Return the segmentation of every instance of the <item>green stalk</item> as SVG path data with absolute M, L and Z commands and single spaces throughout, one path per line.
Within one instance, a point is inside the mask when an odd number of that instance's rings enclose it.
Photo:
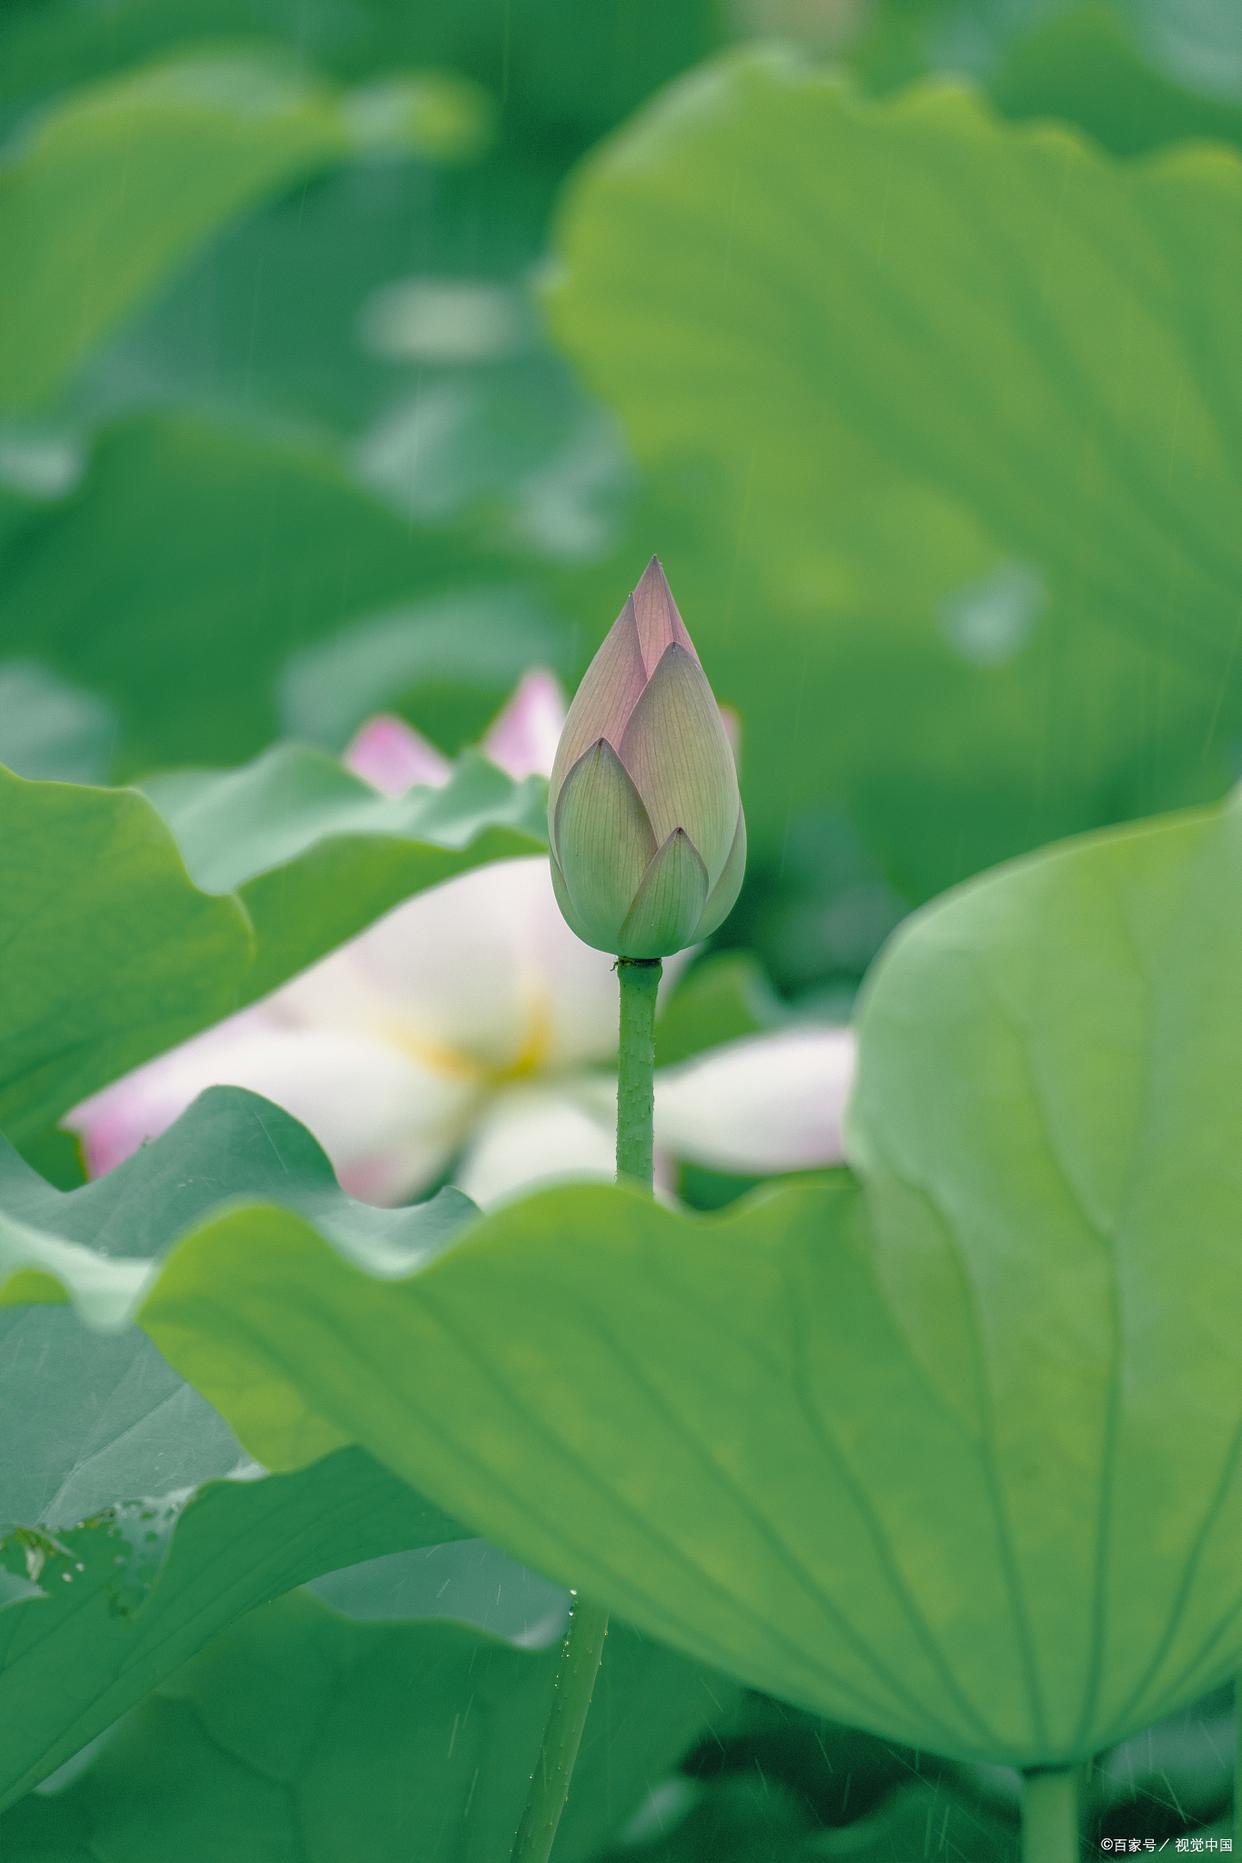
M 607 1611 L 574 1595 L 558 1670 L 553 1699 L 510 1863 L 548 1863 L 565 1804 L 594 1689 L 608 1627 Z M 620 991 L 616 1156 L 618 1177 L 635 1181 L 650 1194 L 653 1187 L 653 1096 L 655 1011 L 662 961 L 619 959 L 616 966 Z
M 662 970 L 661 959 L 621 959 L 616 966 L 620 989 L 620 1027 L 618 1069 L 616 1162 L 618 1179 L 631 1179 L 650 1193 L 653 1187 L 653 1114 L 654 1028 L 656 1001 Z
M 1078 1793 L 1078 1776 L 1076 1768 L 1050 1768 L 1024 1772 L 1022 1803 L 1022 1863 L 1079 1863 L 1080 1851 Z

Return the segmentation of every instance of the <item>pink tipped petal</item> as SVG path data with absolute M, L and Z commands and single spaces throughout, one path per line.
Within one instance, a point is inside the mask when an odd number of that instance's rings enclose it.
M 523 677 L 514 693 L 487 732 L 482 744 L 485 754 L 516 781 L 533 774 L 550 776 L 566 717 L 566 703 L 560 683 L 552 673 L 536 668 Z
M 632 599 L 637 634 L 644 667 L 649 678 L 653 674 L 668 646 L 675 643 L 697 660 L 698 656 L 686 629 L 659 559 L 653 555 L 633 592 Z
M 721 875 L 734 843 L 740 804 L 735 763 L 710 686 L 697 660 L 675 643 L 668 648 L 634 708 L 620 747 L 620 755 L 642 798 L 658 842 L 662 842 L 678 827 L 685 829 L 706 867 L 709 892 Z
M 532 1087 L 513 1090 L 498 1098 L 475 1132 L 474 1139 L 454 1172 L 455 1182 L 478 1203 L 487 1205 L 533 1186 L 564 1178 L 591 1178 L 611 1180 L 615 1174 L 615 1140 L 608 1110 L 599 1113 L 567 1093 Z
M 130 1157 L 144 1142 L 159 1135 L 179 1117 L 195 1095 L 182 1089 L 166 1072 L 161 1078 L 157 1067 L 137 1070 L 73 1109 L 61 1123 L 78 1138 L 87 1173 L 92 1178 L 102 1176 Z
M 658 1143 L 691 1162 L 737 1174 L 758 1175 L 828 1166 L 842 1159 L 842 1121 L 855 1070 L 855 1040 L 851 1030 L 824 1027 L 792 1029 L 733 1041 L 656 1076 L 655 1129 Z
M 378 1039 L 342 1031 L 269 1028 L 241 1030 L 229 1040 L 196 1041 L 153 1062 L 78 1109 L 65 1123 L 81 1134 L 88 1161 L 112 1162 L 165 1129 L 208 1086 L 239 1086 L 271 1099 L 308 1127 L 329 1156 L 344 1187 L 370 1201 L 392 1204 L 432 1184 L 458 1142 L 475 1095 L 474 1084 L 436 1071 Z
M 398 797 L 414 786 L 441 786 L 448 780 L 451 766 L 438 750 L 403 720 L 393 715 L 379 715 L 362 726 L 344 753 L 344 761 L 351 770 L 386 795 Z
M 172 1124 L 204 1088 L 216 1081 L 216 1069 L 240 1042 L 275 1031 L 281 1026 L 266 1002 L 247 1009 L 114 1081 L 66 1114 L 60 1123 L 78 1138 L 89 1176 L 102 1176 Z
M 587 669 L 570 706 L 553 765 L 550 789 L 550 807 L 554 807 L 561 787 L 570 769 L 590 746 L 603 737 L 617 750 L 631 713 L 645 685 L 646 675 L 639 646 L 631 597 L 625 605 Z

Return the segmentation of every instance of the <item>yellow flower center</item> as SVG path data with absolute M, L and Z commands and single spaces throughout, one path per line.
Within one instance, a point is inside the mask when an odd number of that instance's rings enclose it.
M 550 1002 L 546 993 L 540 992 L 532 1003 L 523 1037 L 511 1059 L 501 1063 L 481 1061 L 449 1043 L 439 1042 L 406 1023 L 386 1021 L 378 1032 L 389 1043 L 436 1074 L 487 1089 L 493 1089 L 538 1075 L 546 1070 L 551 1044 L 552 1019 Z

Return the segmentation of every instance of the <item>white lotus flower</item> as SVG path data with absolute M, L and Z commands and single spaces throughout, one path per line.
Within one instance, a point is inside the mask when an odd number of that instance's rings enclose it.
M 66 1116 L 93 1176 L 106 1171 L 165 1128 L 208 1086 L 246 1087 L 279 1103 L 309 1128 L 329 1155 L 346 1190 L 378 1204 L 403 1202 L 431 1188 L 455 1160 L 454 1181 L 483 1204 L 555 1176 L 612 1177 L 614 1138 L 610 1090 L 597 1070 L 616 1054 L 617 988 L 610 957 L 587 947 L 569 931 L 555 902 L 547 858 L 523 858 L 484 866 L 418 895 L 263 1001 L 120 1079 Z M 853 1041 L 846 1030 L 807 1026 L 732 1042 L 656 1076 L 656 1136 L 666 1182 L 674 1156 L 741 1173 L 767 1174 L 829 1164 L 839 1160 L 841 1119 L 853 1072 Z M 549 771 L 564 718 L 564 702 L 553 676 L 537 671 L 526 676 L 485 739 L 485 751 L 514 777 Z M 398 718 L 380 717 L 363 728 L 346 754 L 353 769 L 386 793 L 444 781 L 448 767 L 438 752 Z

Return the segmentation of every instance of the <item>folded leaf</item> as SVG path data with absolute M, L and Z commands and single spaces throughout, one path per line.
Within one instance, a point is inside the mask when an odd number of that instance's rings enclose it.
M 203 1097 L 170 1131 L 99 1182 L 62 1196 L 0 1144 L 0 1272 L 10 1310 L 0 1313 L 0 1533 L 0 1802 L 7 1802 L 67 1758 L 220 1629 L 255 1604 L 324 1571 L 375 1554 L 457 1537 L 456 1524 L 357 1449 L 347 1448 L 291 1476 L 263 1478 L 217 1412 L 184 1383 L 124 1313 L 124 1286 L 152 1273 L 151 1261 L 174 1236 L 238 1198 L 275 1197 L 313 1214 L 345 1246 L 366 1235 L 398 1265 L 441 1243 L 469 1206 L 455 1194 L 417 1210 L 383 1212 L 343 1196 L 319 1147 L 279 1109 L 238 1090 L 216 1090 Z M 87 1331 L 67 1308 L 12 1304 L 53 1290 L 48 1264 L 81 1276 L 93 1317 L 111 1321 L 110 1332 Z M 122 1298 L 109 1293 L 110 1269 Z

